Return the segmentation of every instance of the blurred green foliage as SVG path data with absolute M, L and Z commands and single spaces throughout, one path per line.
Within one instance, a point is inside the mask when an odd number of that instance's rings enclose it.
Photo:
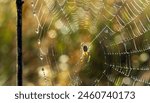
M 70 21 L 74 23 L 72 15 L 70 12 L 78 11 L 77 18 L 79 18 L 79 27 L 80 28 L 75 28 L 75 23 L 71 25 L 78 31 L 68 34 L 66 28 L 61 27 L 61 22 L 58 18 L 62 18 L 64 24 L 68 25 L 64 17 L 63 19 L 61 12 L 60 14 L 61 16 L 57 18 L 57 16 L 50 14 L 47 21 L 42 29 L 42 34 L 40 38 L 42 42 L 40 45 L 38 43 L 39 35 L 35 33 L 38 24 L 36 19 L 34 16 L 33 8 L 31 6 L 31 0 L 25 0 L 23 7 L 23 85 L 47 85 L 44 83 L 48 82 L 48 85 L 123 85 L 123 81 L 132 82 L 129 78 L 124 77 L 124 75 L 118 73 L 111 68 L 109 68 L 108 74 L 111 74 L 110 77 L 113 81 L 108 80 L 105 75 L 102 79 L 102 82 L 98 80 L 100 79 L 103 71 L 108 67 L 103 64 L 105 63 L 104 52 L 99 42 L 101 39 L 105 38 L 105 35 L 101 37 L 96 38 L 92 45 L 91 50 L 87 56 L 82 50 L 81 42 L 91 42 L 98 34 L 102 30 L 105 25 L 107 25 L 117 31 L 116 34 L 108 38 L 108 40 L 104 41 L 105 46 L 111 45 L 111 43 L 115 43 L 122 42 L 120 39 L 120 35 L 124 33 L 118 32 L 118 28 L 120 28 L 116 22 L 111 22 L 102 16 L 101 14 L 105 15 L 109 20 L 113 16 L 109 14 L 114 12 L 112 8 L 114 2 L 119 4 L 119 0 L 104 0 L 105 5 L 108 9 L 110 13 L 105 10 L 99 15 L 97 16 L 98 12 L 99 13 L 101 2 L 95 2 L 98 0 L 93 0 L 93 5 L 98 5 L 98 10 L 93 12 L 92 10 L 86 14 L 85 12 L 88 8 L 88 4 L 86 0 L 79 0 L 79 4 L 85 3 L 82 8 L 78 8 L 76 5 L 69 3 L 64 10 L 68 13 L 71 19 Z M 0 0 L 0 85 L 16 85 L 16 9 L 15 0 Z M 131 55 L 131 62 L 133 65 L 137 63 L 139 66 L 139 68 L 150 63 L 145 62 L 140 62 L 144 60 L 149 57 L 149 52 L 142 52 L 135 54 Z M 150 44 L 149 40 L 150 40 L 149 31 L 141 37 L 135 39 L 137 45 L 140 49 L 146 45 Z M 136 71 L 131 74 L 146 80 L 149 80 L 149 71 L 143 72 Z M 119 47 L 113 46 L 109 52 L 117 52 L 119 48 L 119 50 L 123 52 L 123 46 L 117 45 Z M 47 30 L 51 17 L 54 17 L 54 21 L 52 24 L 51 29 Z M 134 46 L 130 41 L 126 43 L 129 49 L 133 50 Z M 125 65 L 125 58 L 127 57 L 120 56 L 123 66 Z M 125 32 L 125 38 L 129 38 L 128 37 L 132 30 L 131 29 L 130 33 Z M 45 0 L 49 3 L 49 1 L 54 5 L 52 2 L 57 0 Z M 54 8 L 56 11 L 61 8 L 57 6 Z M 44 60 L 40 61 L 41 52 Z M 143 57 L 143 55 L 145 59 L 139 60 L 140 56 Z M 149 9 L 147 9 L 143 12 L 149 13 Z M 111 61 L 111 57 L 110 55 L 107 61 Z M 87 59 L 89 59 L 90 54 L 90 62 L 87 63 Z M 117 60 L 119 58 L 114 58 L 112 62 Z M 40 7 L 39 6 L 35 9 L 38 11 Z M 60 4 L 64 1 L 59 0 Z M 144 84 L 137 83 L 137 85 L 142 85 Z M 124 20 L 128 18 L 123 16 Z M 41 68 L 44 68 L 44 74 Z M 41 24 L 45 21 L 45 17 L 42 22 Z M 44 75 L 46 76 L 47 80 L 45 80 Z M 134 29 L 135 33 L 138 30 Z M 83 63 L 80 61 L 85 61 Z M 43 1 L 41 0 L 40 3 Z
M 15 37 L 16 31 L 16 22 L 15 24 L 16 19 L 16 15 L 15 2 L 13 1 L 7 0 L 3 1 L 1 0 L 0 3 L 0 39 L 1 37 L 0 44 L 0 55 L 1 53 L 0 60 L 0 85 L 15 85 L 15 75 L 16 69 L 15 71 L 16 59 L 16 49 L 15 51 L 16 45 L 16 35 Z

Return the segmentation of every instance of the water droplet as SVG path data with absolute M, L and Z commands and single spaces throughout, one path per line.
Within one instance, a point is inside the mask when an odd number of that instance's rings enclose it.
M 33 15 L 36 16 L 36 13 L 34 9 L 33 11 Z
M 41 45 L 41 41 L 42 40 L 38 39 L 38 45 Z
M 39 32 L 39 29 L 38 27 L 35 31 L 38 35 Z
M 43 60 L 44 58 L 42 54 L 40 54 L 40 60 Z
M 42 66 L 42 71 L 44 71 L 44 68 Z
M 33 8 L 34 6 L 34 4 L 32 0 L 31 5 Z

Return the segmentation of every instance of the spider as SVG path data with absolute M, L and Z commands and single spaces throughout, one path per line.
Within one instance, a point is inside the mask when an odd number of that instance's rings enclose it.
M 81 59 L 80 57 L 81 62 L 89 62 L 91 57 L 90 56 L 90 52 L 89 54 L 90 49 L 89 45 L 84 43 L 81 43 L 81 48 L 82 54 Z

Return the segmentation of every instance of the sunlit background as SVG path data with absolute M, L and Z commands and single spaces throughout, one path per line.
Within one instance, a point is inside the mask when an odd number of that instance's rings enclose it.
M 149 68 L 150 60 L 149 54 L 150 46 L 150 34 L 150 0 L 25 0 L 23 7 L 23 85 L 27 86 L 48 85 L 50 86 L 55 85 L 68 85 L 66 86 L 75 85 L 91 85 L 95 86 L 104 85 L 115 85 L 119 86 L 126 85 L 150 85 L 150 72 Z M 0 55 L 0 85 L 16 85 L 16 9 L 15 0 L 0 0 Z

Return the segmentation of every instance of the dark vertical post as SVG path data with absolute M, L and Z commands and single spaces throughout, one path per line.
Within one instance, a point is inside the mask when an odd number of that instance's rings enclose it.
M 22 86 L 22 81 L 23 83 L 22 78 L 23 71 L 22 68 L 22 7 L 23 1 L 21 0 L 16 0 L 17 14 L 17 84 L 18 86 Z

